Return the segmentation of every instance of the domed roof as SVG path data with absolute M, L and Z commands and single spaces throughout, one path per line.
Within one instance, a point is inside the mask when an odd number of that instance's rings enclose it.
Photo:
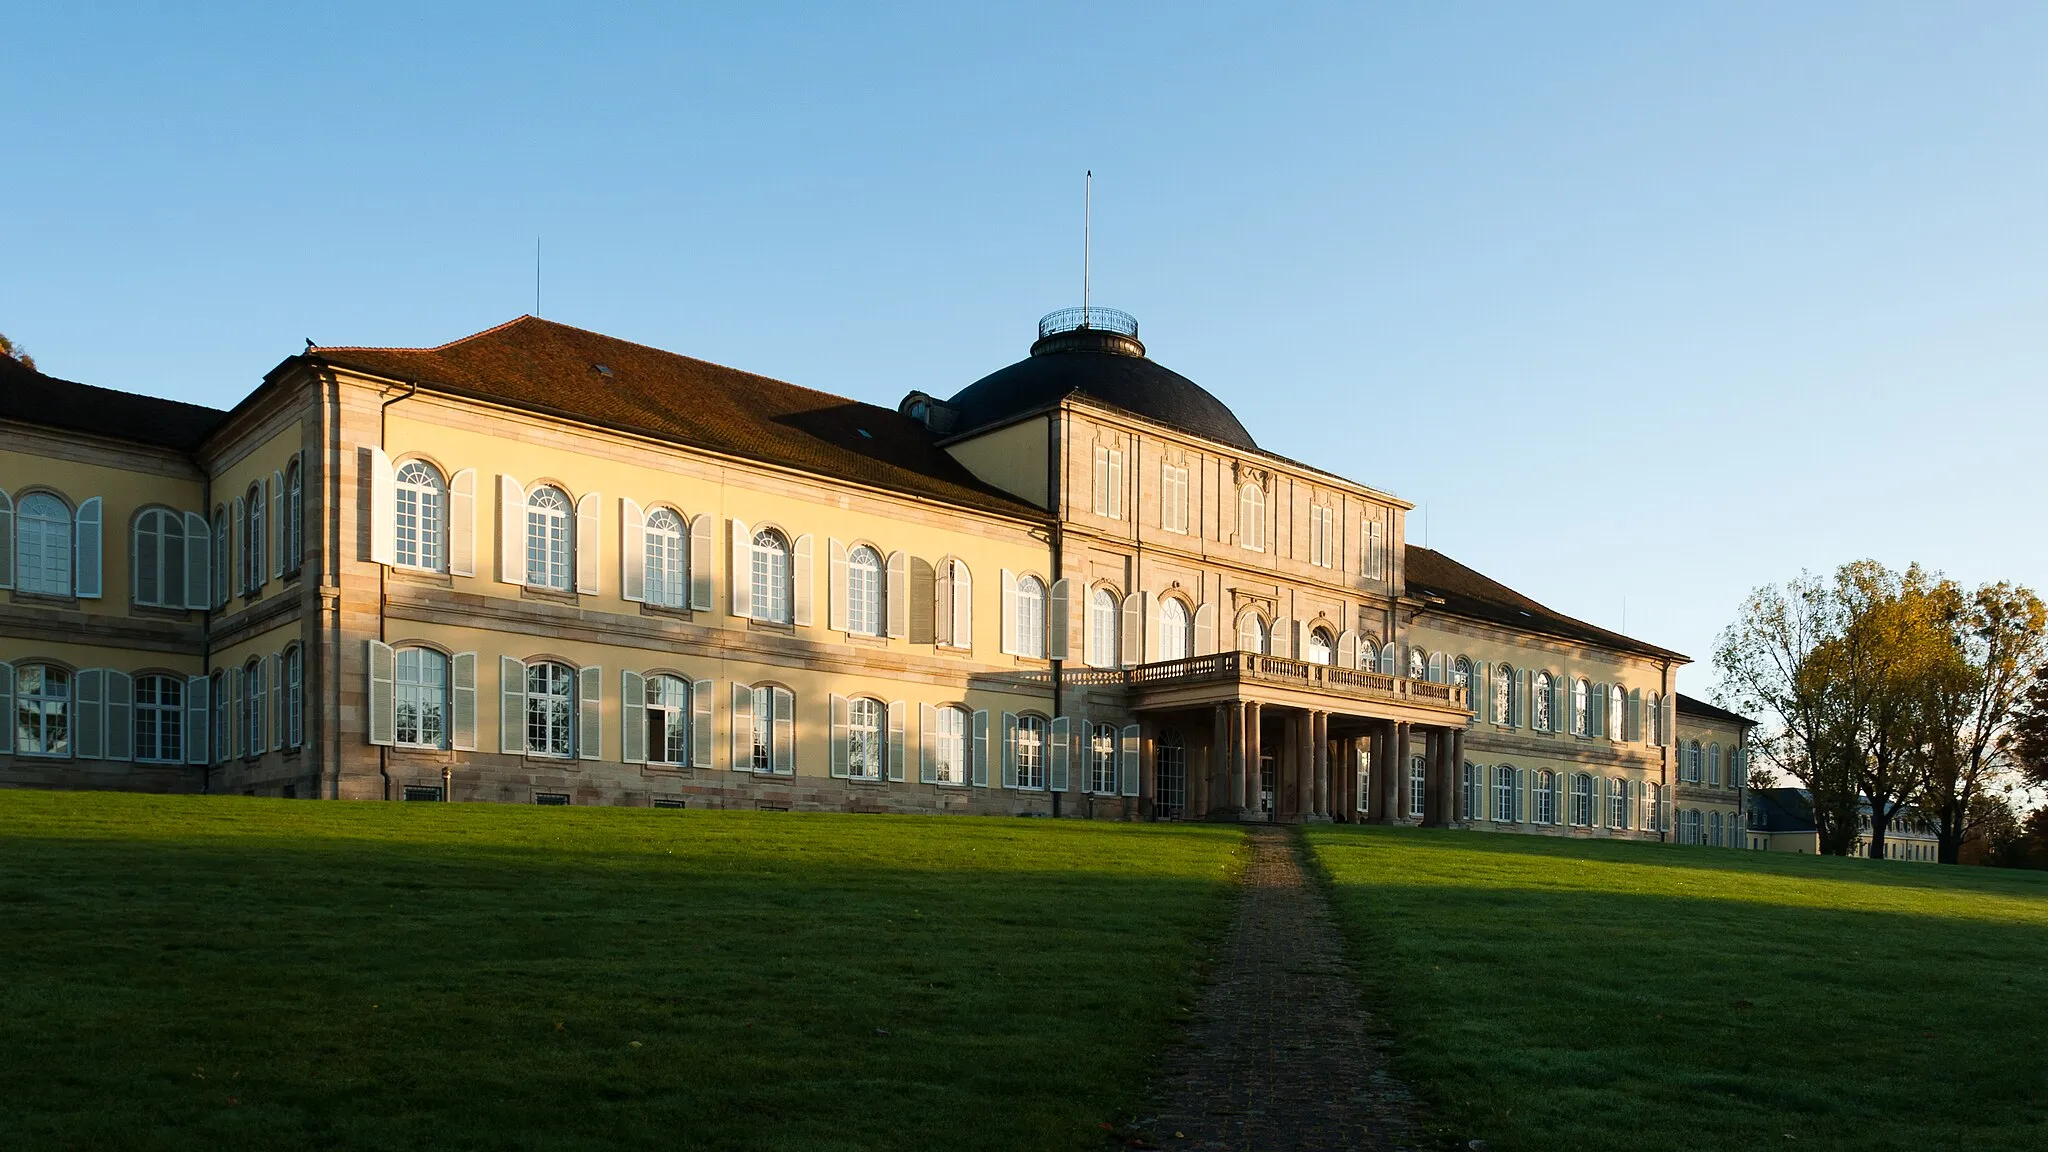
M 1048 407 L 1077 390 L 1112 406 L 1207 439 L 1249 451 L 1257 451 L 1256 443 L 1228 407 L 1193 381 L 1147 358 L 1133 318 L 1111 309 L 1091 308 L 1057 311 L 1040 322 L 1040 335 L 1027 358 L 986 376 L 944 402 L 958 414 L 952 427 L 964 432 L 1000 423 L 1011 417 Z

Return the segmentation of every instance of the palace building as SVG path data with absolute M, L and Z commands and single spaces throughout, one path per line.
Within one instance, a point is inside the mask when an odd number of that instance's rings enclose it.
M 890 410 L 528 316 L 434 348 L 312 348 L 283 360 L 229 412 L 56 380 L 0 358 L 0 706 L 0 784 L 365 799 L 1048 815 L 1120 819 L 1357 820 L 1736 845 L 1746 721 L 1678 694 L 1683 655 L 1555 612 L 1440 553 L 1406 543 L 1408 503 L 1386 491 L 1267 452 L 1215 396 L 1150 358 L 1129 316 L 1102 308 L 1046 316 L 1027 357 L 947 395 L 915 391 Z M 1688 833 L 1679 812 L 1721 814 L 1722 834 Z M 1709 780 L 1697 779 L 1700 739 L 1713 746 Z

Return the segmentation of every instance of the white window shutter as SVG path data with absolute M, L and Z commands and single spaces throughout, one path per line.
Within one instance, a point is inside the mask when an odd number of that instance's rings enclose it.
M 954 560 L 948 566 L 954 580 L 951 601 L 952 633 L 950 643 L 957 648 L 970 649 L 974 646 L 974 584 L 971 572 L 964 561 Z
M 1383 675 L 1393 676 L 1399 673 L 1396 663 L 1397 659 L 1397 646 L 1390 640 L 1381 650 L 1379 656 L 1379 672 Z
M 1072 724 L 1068 717 L 1055 717 L 1049 724 L 1050 755 L 1048 759 L 1047 789 L 1053 792 L 1066 792 L 1069 787 Z
M 1147 594 L 1141 591 L 1129 594 L 1123 600 L 1121 627 L 1121 665 L 1126 668 L 1138 666 L 1146 662 L 1146 623 L 1148 614 L 1146 610 Z
M 848 738 L 850 702 L 847 697 L 832 693 L 829 698 L 828 763 L 828 775 L 833 778 L 844 779 L 850 776 L 850 751 Z
M 646 598 L 645 586 L 646 570 L 646 520 L 641 506 L 630 498 L 620 497 L 620 517 L 621 597 L 628 602 L 644 602 Z
M 905 638 L 909 632 L 909 620 L 908 616 L 910 573 L 909 555 L 904 551 L 898 550 L 888 555 L 884 593 L 886 601 L 887 635 L 893 638 Z
M 14 541 L 15 543 L 13 501 L 5 491 L 0 491 L 0 589 L 13 589 L 15 581 Z M 8 743 L 1 751 L 11 750 L 13 723 L 0 724 L 6 730 L 3 737 Z M 13 710 L 10 702 L 5 715 L 12 716 Z
M 750 772 L 754 770 L 752 762 L 754 719 L 754 695 L 752 686 L 735 681 L 732 686 L 732 716 L 730 732 L 731 757 L 730 766 L 733 771 Z
M 989 743 L 989 713 L 985 710 L 976 710 L 972 715 L 972 733 L 970 775 L 971 784 L 975 787 L 986 787 L 988 783 Z M 11 701 L 11 669 L 8 674 L 9 698 Z
M 478 474 L 476 468 L 464 468 L 450 478 L 447 517 L 447 561 L 450 575 L 471 576 L 475 575 L 477 486 Z
M 117 670 L 107 670 L 105 674 L 106 708 L 105 750 L 107 760 L 127 761 L 133 759 L 133 683 L 130 674 Z
M 73 755 L 79 760 L 100 760 L 105 758 L 106 694 L 106 672 L 97 668 L 79 669 L 73 677 L 75 704 L 72 720 Z
M 713 728 L 713 682 L 709 678 L 691 682 L 691 716 L 690 720 L 691 764 L 693 768 L 712 768 Z
M 730 615 L 741 618 L 751 618 L 753 614 L 751 593 L 752 587 L 753 545 L 751 531 L 745 522 L 735 518 L 729 522 L 729 565 Z
M 1213 654 L 1216 650 L 1216 621 L 1217 611 L 1215 603 L 1205 603 L 1197 608 L 1194 617 L 1194 655 L 1200 656 Z
M 206 675 L 186 677 L 184 715 L 185 763 L 189 765 L 205 765 L 208 761 L 210 706 L 210 682 Z
M 600 595 L 601 539 L 601 495 L 594 491 L 585 494 L 576 501 L 575 578 L 576 591 L 581 595 Z
M 1016 715 L 1007 711 L 1002 714 L 1003 732 L 1003 758 L 1001 776 L 1001 787 L 1014 790 L 1017 786 L 1017 741 L 1018 725 Z
M 498 528 L 498 578 L 500 582 L 523 586 L 525 579 L 525 487 L 511 475 L 499 474 L 498 481 L 499 523 Z M 520 748 L 524 749 L 523 737 Z
M 709 513 L 701 513 L 690 521 L 690 542 L 689 567 L 690 593 L 689 606 L 696 611 L 709 611 L 713 606 L 713 579 L 715 518 Z
M 1344 668 L 1355 668 L 1357 664 L 1357 635 L 1347 628 L 1338 634 L 1335 658 L 1336 666 Z
M 1447 681 L 1447 658 L 1445 653 L 1437 652 L 1429 655 L 1427 665 L 1427 682 L 1441 684 Z
M 805 534 L 797 537 L 794 543 L 791 570 L 793 625 L 806 628 L 812 624 L 814 583 L 813 564 L 814 540 L 812 534 Z
M 184 513 L 184 528 L 186 537 L 185 608 L 203 610 L 208 607 L 211 583 L 210 563 L 212 548 L 210 528 L 205 517 L 198 513 Z
M 1642 741 L 1643 709 L 1642 693 L 1640 689 L 1631 689 L 1627 696 L 1627 713 L 1623 735 L 1628 742 L 1638 742 Z
M 75 542 L 74 561 L 75 595 L 82 599 L 96 599 L 102 597 L 102 498 L 95 496 L 80 503 L 75 514 Z
M 630 670 L 622 670 L 621 708 L 622 762 L 632 764 L 642 764 L 647 762 L 646 682 L 642 674 Z
M 1093 490 L 1092 513 L 1098 516 L 1108 516 L 1108 450 L 1104 447 L 1096 446 L 1093 451 Z
M 1517 673 L 1515 692 L 1510 720 L 1510 727 L 1520 728 L 1528 726 L 1531 706 L 1530 697 L 1532 690 L 1532 674 L 1530 670 L 1524 669 Z
M 1108 455 L 1108 466 L 1109 518 L 1116 519 L 1123 519 L 1123 451 L 1112 449 Z
M 1119 779 L 1121 794 L 1127 797 L 1139 796 L 1141 769 L 1140 730 L 1138 725 L 1133 724 L 1122 727 L 1119 755 Z
M 13 717 L 15 713 L 15 673 L 11 664 L 0 662 L 0 717 Z M 0 723 L 0 753 L 12 754 L 16 727 L 14 723 Z M 5 537 L 11 543 L 11 532 Z M 0 499 L 4 499 L 4 494 L 0 494 Z M 11 565 L 8 572 L 11 576 Z
M 1525 800 L 1528 790 L 1526 769 L 1516 768 L 1513 772 L 1513 788 L 1511 808 L 1511 819 L 1518 823 L 1525 821 Z
M 369 491 L 368 519 L 371 562 L 386 565 L 395 564 L 396 491 L 394 462 L 381 447 L 371 446 L 366 449 L 368 461 Z
M 1070 615 L 1070 582 L 1063 578 L 1053 582 L 1048 598 L 1047 617 L 1049 636 L 1046 651 L 1047 658 L 1053 660 L 1066 660 L 1070 658 L 1070 633 L 1072 626 Z
M 1295 622 L 1291 617 L 1281 616 L 1275 620 L 1270 633 L 1270 648 L 1273 655 L 1284 658 L 1293 658 L 1296 652 L 1294 641 Z
M 1003 567 L 1000 571 L 1000 610 L 999 651 L 1004 654 L 1012 654 L 1015 649 L 1014 637 L 1016 629 L 1017 609 L 1017 578 L 1011 570 Z
M 244 497 L 238 496 L 233 500 L 230 512 L 230 536 L 232 543 L 228 559 L 232 572 L 232 586 L 234 594 L 241 594 L 248 591 L 245 534 L 246 510 Z
M 850 615 L 848 601 L 850 586 L 849 553 L 844 543 L 835 537 L 828 537 L 828 626 L 830 630 L 844 633 L 850 630 Z
M 584 760 L 599 760 L 602 752 L 601 685 L 601 667 L 591 666 L 578 669 L 579 709 L 577 729 L 578 758 Z
M 371 745 L 386 746 L 395 744 L 395 653 L 392 646 L 371 638 L 367 643 L 367 676 L 368 741 Z
M 268 688 L 265 722 L 269 735 L 269 747 L 271 751 L 279 751 L 283 745 L 283 721 L 285 714 L 281 653 L 272 653 L 264 658 Z
M 955 562 L 950 559 L 943 559 L 935 566 L 933 594 L 934 645 L 942 647 L 952 646 L 954 633 L 953 626 L 954 605 L 952 572 Z
M 891 701 L 887 707 L 887 747 L 886 754 L 888 779 L 893 782 L 904 782 L 906 769 L 905 760 L 905 721 L 909 706 L 905 700 Z
M 938 713 L 936 708 L 929 704 L 919 703 L 919 749 L 920 783 L 932 784 L 937 782 L 937 759 L 936 752 Z
M 271 578 L 282 578 L 286 569 L 286 555 L 289 543 L 287 529 L 289 521 L 284 477 L 281 471 L 274 470 L 270 483 L 271 561 Z
M 523 661 L 508 656 L 499 658 L 501 676 L 500 749 L 503 754 L 523 754 L 527 747 L 525 728 L 526 694 L 526 668 Z
M 794 716 L 794 696 L 786 688 L 776 687 L 771 692 L 773 742 L 772 769 L 777 775 L 793 775 L 795 771 Z
M 478 654 L 474 652 L 457 653 L 451 660 L 451 705 L 450 744 L 454 751 L 475 751 L 478 746 L 478 697 L 477 670 Z

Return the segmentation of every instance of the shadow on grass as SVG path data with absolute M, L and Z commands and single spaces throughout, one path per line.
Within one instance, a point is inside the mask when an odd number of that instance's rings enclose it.
M 8 1012 L 0 1016 L 0 1079 L 24 1087 L 0 1113 L 0 1147 L 189 1148 L 1038 1148 L 1099 1146 L 1093 1123 L 1126 1110 L 1179 1012 L 1196 943 L 1227 918 L 1234 839 L 1228 835 L 1011 833 L 1017 822 L 814 820 L 754 814 L 574 813 L 402 812 L 391 806 L 123 807 L 33 811 L 13 803 L 0 846 L 0 971 L 6 972 Z M 249 835 L 207 826 L 181 837 L 176 825 L 228 812 Z M 1058 856 L 1093 845 L 1124 872 Z M 57 835 L 66 816 L 94 825 L 84 838 Z M 121 837 L 123 820 L 160 819 Z

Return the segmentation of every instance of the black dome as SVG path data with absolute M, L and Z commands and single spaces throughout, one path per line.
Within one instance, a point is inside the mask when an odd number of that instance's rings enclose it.
M 944 402 L 958 413 L 953 428 L 962 432 L 1000 423 L 1011 417 L 1050 406 L 1077 390 L 1112 406 L 1207 439 L 1249 451 L 1257 451 L 1256 443 L 1228 407 L 1193 381 L 1147 358 L 1133 320 L 1120 328 L 1102 325 L 1100 317 L 1109 310 L 1093 309 L 1096 327 L 1062 327 L 1049 316 L 1027 358 L 984 377 Z

